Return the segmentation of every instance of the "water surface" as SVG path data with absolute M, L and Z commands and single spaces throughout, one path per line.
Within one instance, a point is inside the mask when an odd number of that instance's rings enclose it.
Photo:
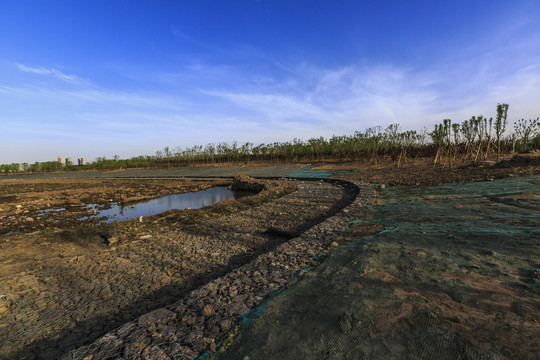
M 96 204 L 88 205 L 89 208 L 99 212 L 92 218 L 97 218 L 106 217 L 105 222 L 123 221 L 135 218 L 159 214 L 165 211 L 175 209 L 185 209 L 189 208 L 196 209 L 212 205 L 219 202 L 229 200 L 233 200 L 246 195 L 246 192 L 238 192 L 230 190 L 225 187 L 215 187 L 207 190 L 178 194 L 173 194 L 158 198 L 130 205 L 122 204 L 113 204 L 112 208 L 104 209 L 100 209 Z

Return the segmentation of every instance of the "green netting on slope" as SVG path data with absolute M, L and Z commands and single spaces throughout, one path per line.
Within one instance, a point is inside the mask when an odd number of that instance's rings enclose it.
M 371 210 L 371 217 L 357 222 L 378 222 L 386 226 L 387 230 L 375 235 L 353 240 L 333 250 L 324 263 L 292 288 L 282 293 L 267 304 L 262 315 L 242 329 L 233 345 L 220 359 L 267 358 L 296 359 L 506 359 L 534 359 L 540 351 L 540 346 L 536 340 L 540 334 L 540 194 L 539 177 L 466 184 L 455 184 L 433 187 L 391 187 L 380 193 L 385 202 Z
M 317 170 L 317 168 L 313 168 L 304 171 L 290 174 L 288 176 L 292 177 L 309 178 L 325 178 L 337 175 L 339 175 L 351 173 L 355 173 L 359 170 L 342 170 L 338 171 L 322 170 Z

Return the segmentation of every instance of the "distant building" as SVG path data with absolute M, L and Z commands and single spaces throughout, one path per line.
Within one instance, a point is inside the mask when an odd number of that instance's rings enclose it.
M 72 161 L 71 157 L 67 157 L 65 160 L 65 165 L 67 166 L 72 165 Z
M 62 164 L 63 166 L 64 164 L 64 158 L 62 157 L 58 157 L 58 163 Z
M 81 166 L 86 165 L 86 162 L 85 157 L 81 157 L 83 158 L 78 158 L 78 165 Z

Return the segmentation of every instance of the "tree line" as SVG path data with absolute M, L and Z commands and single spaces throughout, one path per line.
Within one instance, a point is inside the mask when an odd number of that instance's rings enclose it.
M 508 104 L 498 104 L 495 119 L 478 115 L 459 123 L 453 123 L 451 119 L 445 119 L 430 132 L 426 129 L 402 131 L 400 124 L 394 123 L 384 128 L 377 126 L 349 135 L 311 138 L 306 141 L 296 138 L 291 141 L 255 145 L 249 141 L 243 144 L 222 142 L 183 148 L 179 147 L 173 149 L 166 147 L 152 155 L 135 156 L 129 159 L 121 159 L 116 155 L 110 159 L 99 157 L 94 162 L 79 166 L 62 164 L 54 161 L 44 162 L 0 165 L 0 173 L 5 174 L 20 172 L 41 172 L 91 170 L 105 170 L 135 168 L 163 168 L 257 162 L 272 163 L 307 162 L 374 160 L 388 158 L 395 160 L 398 167 L 419 157 L 433 157 L 433 165 L 450 166 L 466 163 L 474 163 L 495 158 L 498 163 L 501 154 L 526 151 L 540 148 L 540 118 L 526 120 L 522 119 L 514 122 L 513 131 L 507 132 Z

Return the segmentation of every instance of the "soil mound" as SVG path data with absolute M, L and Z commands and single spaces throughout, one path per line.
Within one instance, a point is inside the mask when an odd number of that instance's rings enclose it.
M 251 177 L 241 174 L 237 174 L 234 178 L 231 186 L 230 187 L 231 190 L 240 191 L 244 191 L 257 193 L 261 191 L 265 188 L 265 185 L 261 182 Z
M 504 168 L 512 167 L 533 166 L 533 167 L 540 166 L 540 158 L 539 154 L 530 153 L 532 154 L 522 154 L 514 155 L 511 159 L 500 162 L 498 166 Z

